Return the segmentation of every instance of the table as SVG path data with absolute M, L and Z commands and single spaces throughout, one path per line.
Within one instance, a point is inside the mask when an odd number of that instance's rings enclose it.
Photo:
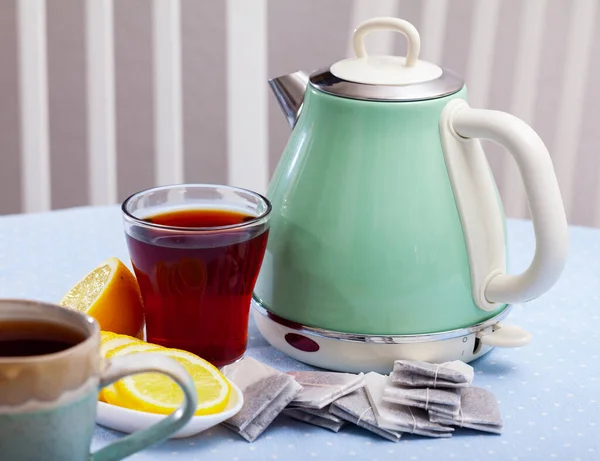
M 432 439 L 407 435 L 398 443 L 389 442 L 356 427 L 346 427 L 337 434 L 280 416 L 256 442 L 249 444 L 225 428 L 217 427 L 192 438 L 168 441 L 132 456 L 137 460 L 216 460 L 237 461 L 325 459 L 329 461 L 354 459 L 364 461 L 466 459 L 470 461 L 486 460 L 562 460 L 583 461 L 600 459 L 600 342 L 600 229 L 570 227 L 571 246 L 569 262 L 561 280 L 550 292 L 525 306 L 516 306 L 507 321 L 521 326 L 532 332 L 534 339 L 530 346 L 514 349 L 497 349 L 472 364 L 476 370 L 475 385 L 490 389 L 497 396 L 505 422 L 505 433 L 499 436 L 463 430 L 449 439 Z M 108 257 L 115 256 L 126 262 L 128 257 L 123 235 L 119 206 L 85 207 L 39 214 L 0 217 L 0 297 L 21 297 L 55 302 L 86 273 Z M 534 241 L 531 223 L 512 220 L 508 223 L 511 269 L 517 271 L 526 267 L 533 253 Z M 251 324 L 248 354 L 284 371 L 310 368 L 274 351 Z M 123 435 L 98 426 L 94 435 L 94 449 Z

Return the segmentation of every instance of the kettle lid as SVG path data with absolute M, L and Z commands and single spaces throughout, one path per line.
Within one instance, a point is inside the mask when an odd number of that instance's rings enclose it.
M 463 87 L 464 83 L 460 77 L 432 63 L 418 59 L 420 50 L 420 37 L 416 28 L 409 22 L 398 18 L 384 17 L 376 17 L 361 23 L 353 32 L 353 45 L 356 57 L 336 62 L 327 70 L 323 70 L 311 75 L 310 81 L 312 85 L 325 92 L 348 98 L 359 99 L 393 101 L 411 101 L 437 98 L 457 92 Z M 395 56 L 368 56 L 364 42 L 365 36 L 373 31 L 390 30 L 399 32 L 406 36 L 408 44 L 407 57 Z
M 416 28 L 409 22 L 398 18 L 382 17 L 368 20 L 359 25 L 354 31 L 352 40 L 356 57 L 340 61 L 332 65 L 330 69 L 331 73 L 341 79 L 358 83 L 381 85 L 402 85 L 419 83 L 436 79 L 442 75 L 442 69 L 435 64 L 424 61 L 418 59 L 420 48 L 420 37 Z M 364 43 L 365 35 L 378 30 L 395 30 L 406 36 L 408 52 L 406 58 L 398 56 L 368 56 Z

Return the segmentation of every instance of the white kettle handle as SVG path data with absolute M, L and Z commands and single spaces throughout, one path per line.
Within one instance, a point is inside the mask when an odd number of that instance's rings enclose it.
M 503 146 L 514 157 L 524 184 L 533 223 L 536 242 L 535 254 L 530 265 L 523 273 L 516 275 L 506 274 L 504 268 L 493 268 L 484 279 L 479 290 L 479 307 L 485 310 L 493 310 L 499 303 L 508 304 L 526 302 L 544 293 L 556 283 L 565 266 L 568 248 L 568 227 L 564 208 L 556 177 L 550 156 L 543 142 L 531 127 L 516 117 L 500 111 L 473 109 L 462 99 L 454 99 L 447 105 L 443 115 L 445 128 L 456 141 L 464 143 L 477 142 L 472 148 L 481 149 L 478 141 L 471 138 L 482 138 L 494 141 Z M 488 196 L 488 207 L 499 206 L 489 201 L 489 191 L 471 191 Z M 450 147 L 450 143 L 446 143 L 445 148 Z

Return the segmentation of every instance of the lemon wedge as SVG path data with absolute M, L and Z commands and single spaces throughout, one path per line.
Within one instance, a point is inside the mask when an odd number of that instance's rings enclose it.
M 86 313 L 97 320 L 102 330 L 141 338 L 144 324 L 144 317 L 141 297 L 136 278 L 126 266 L 117 258 L 110 258 L 89 273 L 65 294 L 59 302 L 60 305 Z

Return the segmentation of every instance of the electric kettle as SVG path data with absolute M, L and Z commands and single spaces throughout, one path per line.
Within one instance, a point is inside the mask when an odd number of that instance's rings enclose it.
M 423 360 L 437 363 L 457 359 L 468 362 L 488 352 L 493 346 L 512 347 L 528 344 L 531 335 L 519 327 L 503 323 L 513 304 L 526 302 L 548 291 L 557 282 L 566 262 L 568 235 L 565 211 L 549 153 L 539 136 L 523 121 L 506 113 L 469 107 L 466 88 L 461 77 L 434 64 L 419 60 L 420 36 L 412 24 L 398 18 L 373 18 L 359 25 L 352 35 L 356 58 L 346 59 L 309 75 L 299 72 L 269 81 L 293 131 L 266 193 L 273 205 L 269 243 L 253 297 L 252 310 L 259 331 L 273 346 L 300 361 L 328 369 L 351 372 L 368 371 L 390 372 L 395 359 Z M 479 140 L 485 138 L 499 143 L 515 158 L 525 187 L 537 241 L 532 264 L 521 274 L 508 274 L 505 220 L 497 188 Z M 408 56 L 369 56 L 364 44 L 365 35 L 380 30 L 400 31 L 408 41 Z

